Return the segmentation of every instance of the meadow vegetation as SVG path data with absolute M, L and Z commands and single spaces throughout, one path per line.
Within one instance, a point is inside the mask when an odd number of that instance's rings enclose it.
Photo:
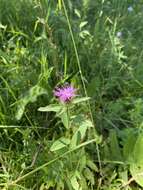
M 143 190 L 143 185 L 143 62 L 143 0 L 0 0 L 0 189 L 5 190 Z M 67 94 L 72 93 L 68 99 L 60 98 L 63 94 L 59 89 L 70 88 Z

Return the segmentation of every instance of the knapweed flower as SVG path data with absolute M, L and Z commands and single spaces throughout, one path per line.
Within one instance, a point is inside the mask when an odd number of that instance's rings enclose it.
M 132 12 L 133 11 L 133 7 L 131 6 L 128 7 L 128 12 Z
M 61 102 L 66 103 L 71 101 L 74 96 L 75 98 L 76 94 L 77 88 L 76 90 L 73 86 L 69 85 L 65 85 L 67 86 L 60 87 L 55 89 L 54 92 L 54 96 L 58 98 Z

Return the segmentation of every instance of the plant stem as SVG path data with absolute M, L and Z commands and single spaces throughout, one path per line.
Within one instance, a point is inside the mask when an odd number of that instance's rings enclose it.
M 59 159 L 65 156 L 70 153 L 75 151 L 80 148 L 88 145 L 94 142 L 96 142 L 96 139 L 92 139 L 92 140 L 87 141 L 79 145 L 73 149 L 70 150 L 61 155 L 50 161 L 40 166 L 26 174 L 20 177 L 14 181 L 7 185 L 10 187 L 10 186 L 14 186 L 20 181 L 31 175 L 47 166 L 53 163 Z

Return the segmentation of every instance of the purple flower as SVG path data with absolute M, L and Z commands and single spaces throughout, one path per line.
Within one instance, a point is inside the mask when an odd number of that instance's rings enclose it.
M 54 96 L 58 98 L 60 101 L 65 103 L 70 101 L 72 98 L 76 96 L 76 94 L 77 88 L 76 90 L 73 86 L 69 85 L 64 86 L 59 88 L 56 88 L 54 91 Z

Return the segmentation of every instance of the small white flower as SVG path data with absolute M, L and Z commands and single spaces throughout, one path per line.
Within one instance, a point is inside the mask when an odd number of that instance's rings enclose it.
M 118 31 L 116 35 L 118 38 L 122 37 L 122 32 L 119 31 L 119 33 Z
M 133 11 L 133 7 L 131 6 L 128 7 L 128 12 L 132 12 Z

